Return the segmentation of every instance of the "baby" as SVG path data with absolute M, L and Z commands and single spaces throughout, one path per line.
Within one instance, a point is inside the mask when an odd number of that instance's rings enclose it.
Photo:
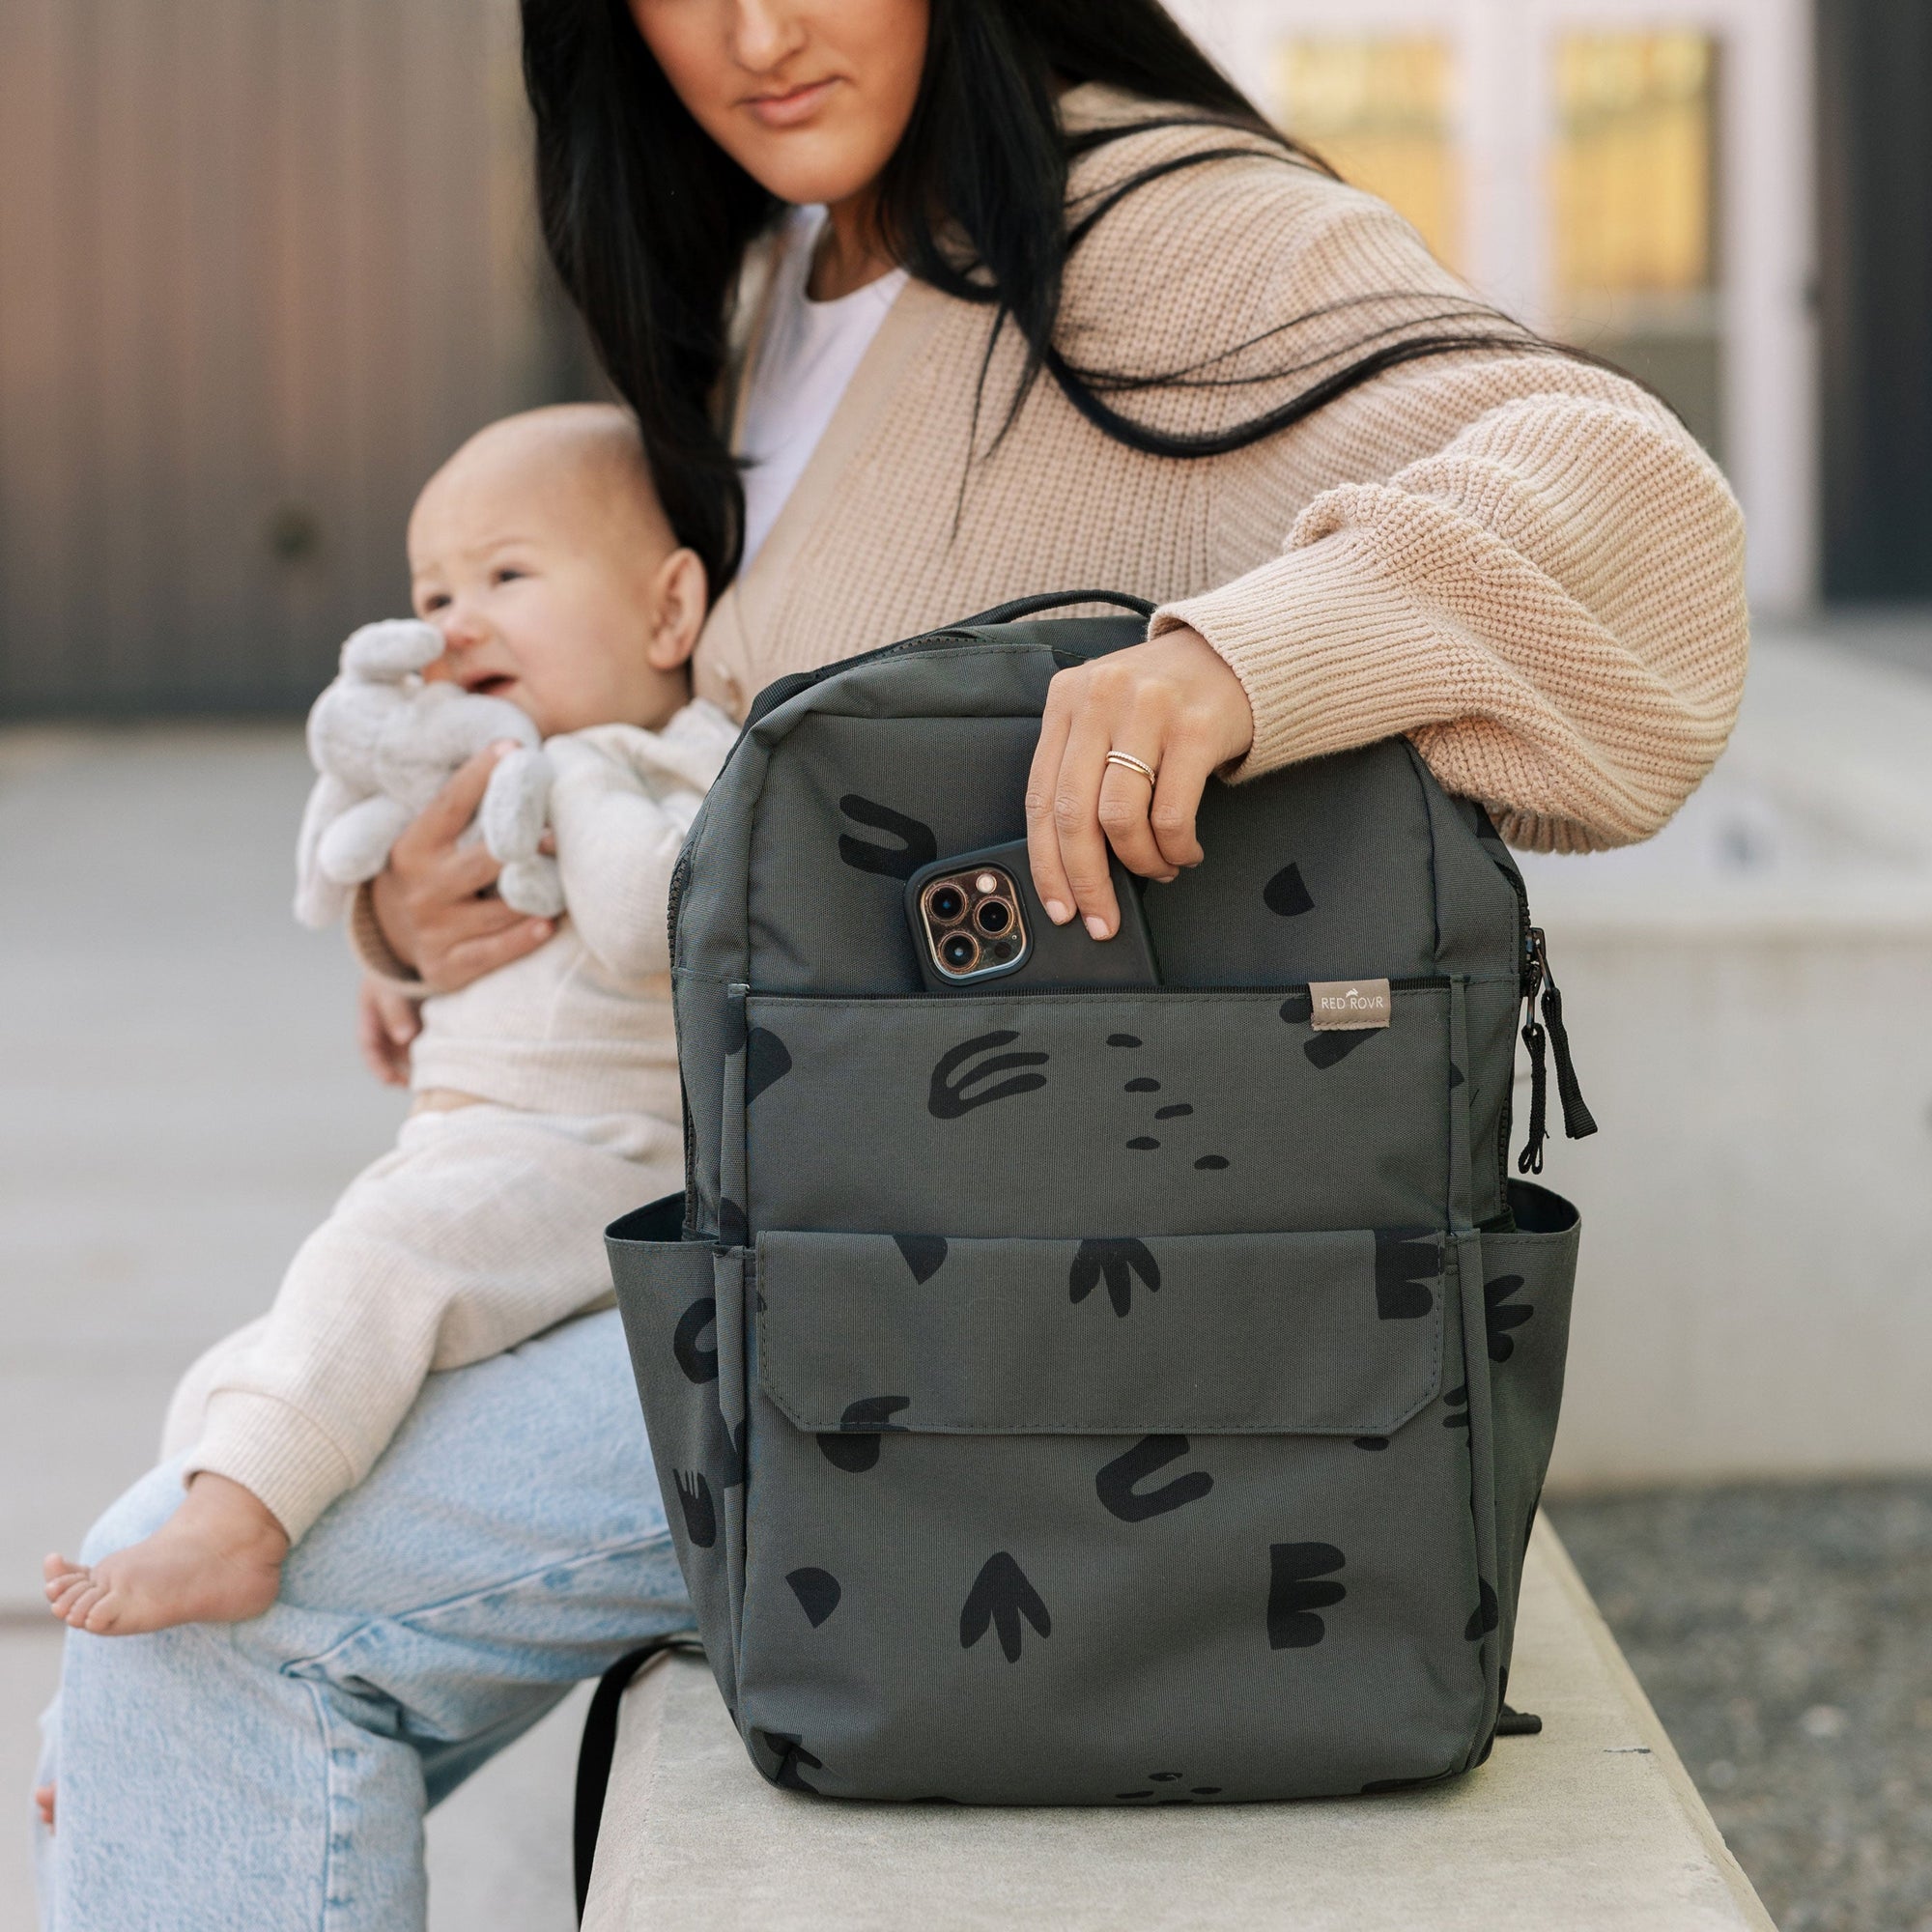
M 415 1102 L 393 1149 L 358 1177 L 296 1256 L 269 1314 L 215 1347 L 189 1371 L 172 1404 L 162 1453 L 185 1456 L 183 1504 L 159 1532 L 87 1568 L 56 1555 L 45 1561 L 47 1600 L 69 1625 L 103 1635 L 258 1616 L 276 1600 L 283 1559 L 332 1500 L 363 1480 L 404 1418 L 428 1373 L 475 1362 L 611 1299 L 601 1228 L 639 1203 L 682 1185 L 683 1151 L 666 929 L 668 878 L 689 824 L 736 734 L 724 713 L 691 696 L 688 661 L 707 608 L 704 567 L 668 528 L 632 419 L 614 408 L 585 405 L 537 411 L 482 430 L 428 483 L 410 519 L 409 549 L 416 613 L 442 631 L 447 650 L 429 673 L 510 700 L 539 727 L 555 772 L 550 810 L 567 913 L 545 945 L 455 993 L 426 995 L 410 1062 Z M 363 897 L 355 927 L 365 964 L 421 997 L 382 945 Z

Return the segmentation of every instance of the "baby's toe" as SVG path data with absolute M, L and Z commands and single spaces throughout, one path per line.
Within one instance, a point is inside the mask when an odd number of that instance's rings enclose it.
M 106 1593 L 101 1585 L 94 1579 L 87 1579 L 56 1605 L 56 1614 L 71 1628 L 84 1631 L 92 1628 L 89 1619 L 95 1607 Z
M 78 1593 L 93 1582 L 90 1571 L 77 1568 L 48 1580 L 44 1587 L 45 1596 L 57 1614 L 65 1614 L 66 1607 Z
M 71 1619 L 76 1627 L 94 1634 L 112 1634 L 119 1629 L 124 1620 L 127 1605 L 125 1593 L 106 1587 L 98 1586 L 95 1592 L 75 1605 L 74 1616 Z

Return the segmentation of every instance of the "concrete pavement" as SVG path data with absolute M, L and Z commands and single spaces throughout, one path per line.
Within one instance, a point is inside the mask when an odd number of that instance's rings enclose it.
M 205 1345 L 267 1307 L 287 1259 L 345 1181 L 390 1139 L 402 1106 L 360 1068 L 352 1039 L 354 970 L 340 936 L 304 933 L 290 916 L 293 840 L 309 769 L 294 724 L 0 730 L 0 1310 L 6 1341 L 0 1361 L 0 1771 L 15 1826 L 0 1831 L 0 1932 L 24 1932 L 33 1922 L 22 1792 L 33 1755 L 32 1723 L 58 1671 L 58 1636 L 40 1623 L 39 1562 L 47 1547 L 72 1548 L 98 1512 L 151 1462 L 173 1379 Z M 581 1694 L 431 1819 L 432 1925 L 448 1932 L 563 1932 L 569 1924 L 568 1786 Z

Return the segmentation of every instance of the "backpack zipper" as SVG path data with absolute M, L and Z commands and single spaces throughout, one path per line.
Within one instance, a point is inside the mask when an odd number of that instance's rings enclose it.
M 1517 1164 L 1520 1174 L 1541 1174 L 1548 1129 L 1546 1038 L 1553 1064 L 1566 1138 L 1576 1140 L 1594 1134 L 1598 1126 L 1581 1094 L 1563 1017 L 1561 994 L 1549 971 L 1546 935 L 1540 927 L 1527 927 L 1523 990 L 1525 1015 L 1521 1035 L 1530 1056 L 1531 1093 L 1528 1138 Z M 1541 994 L 1542 1024 L 1537 1017 L 1539 990 Z
M 1012 999 L 1036 997 L 1122 997 L 1139 994 L 1156 997 L 1275 996 L 1309 992 L 1309 982 L 1276 982 L 1265 984 L 1165 986 L 1106 985 L 1075 987 L 1015 986 L 998 991 L 999 981 L 989 981 L 985 991 L 976 996 L 986 999 Z M 923 990 L 910 992 L 860 992 L 818 994 L 762 994 L 758 997 L 798 1000 L 824 999 L 841 1002 L 947 999 L 950 995 Z M 1447 990 L 1452 982 L 1448 975 L 1393 978 L 1387 981 L 1391 992 Z

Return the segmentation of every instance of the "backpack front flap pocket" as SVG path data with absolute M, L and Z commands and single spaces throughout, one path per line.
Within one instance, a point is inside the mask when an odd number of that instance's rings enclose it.
M 1024 1239 L 770 1232 L 757 1240 L 757 1309 L 748 1334 L 751 1403 L 740 1719 L 755 1760 L 777 1781 L 838 1795 L 1017 1803 L 1208 1802 L 1335 1793 L 1439 1776 L 1464 1761 L 1483 1707 L 1465 1389 L 1459 1387 L 1462 1340 L 1453 1249 L 1429 1230 Z

